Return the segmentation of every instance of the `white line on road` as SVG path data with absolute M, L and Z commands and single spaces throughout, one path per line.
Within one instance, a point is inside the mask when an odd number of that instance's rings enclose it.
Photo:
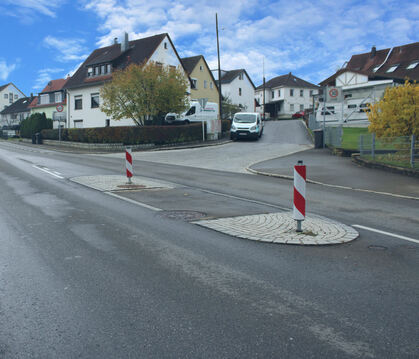
M 59 175 L 61 174 L 60 173 L 55 171 L 52 171 L 48 169 L 35 165 L 33 165 L 31 166 L 39 170 L 49 174 L 55 177 L 62 179 L 64 179 L 64 177 Z
M 155 211 L 162 211 L 162 209 L 157 208 L 140 202 L 124 197 L 111 192 L 102 192 L 104 193 L 111 196 L 125 201 L 142 207 Z
M 366 230 L 382 234 L 409 241 L 416 243 L 419 243 L 419 240 L 418 240 L 404 236 L 388 232 L 383 231 L 376 229 L 360 225 L 354 224 L 353 227 L 355 227 Z

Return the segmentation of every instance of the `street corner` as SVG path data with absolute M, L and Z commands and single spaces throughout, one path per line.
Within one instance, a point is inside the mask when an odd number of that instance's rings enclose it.
M 329 245 L 346 243 L 352 241 L 358 237 L 359 233 L 351 227 L 324 217 L 315 215 L 308 215 L 302 224 L 302 232 L 296 232 L 296 222 L 292 217 L 292 212 L 282 212 L 278 213 L 272 213 L 205 220 L 195 221 L 195 224 L 223 233 L 240 238 L 262 242 L 299 245 Z
M 82 185 L 88 187 L 98 190 L 102 192 L 112 192 L 136 190 L 159 189 L 170 189 L 175 188 L 166 182 L 147 179 L 148 178 L 138 177 L 137 176 L 131 177 L 130 184 L 127 177 L 120 175 L 96 175 L 94 176 L 83 176 L 70 178 L 71 181 Z

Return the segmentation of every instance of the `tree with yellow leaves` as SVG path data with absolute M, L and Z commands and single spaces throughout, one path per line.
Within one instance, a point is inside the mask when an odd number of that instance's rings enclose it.
M 370 123 L 369 132 L 375 133 L 378 137 L 408 136 L 412 135 L 419 136 L 419 87 L 416 83 L 410 83 L 407 79 L 404 85 L 394 87 L 390 87 L 385 90 L 383 98 L 377 103 L 371 106 L 368 116 Z
M 112 76 L 112 80 L 104 85 L 101 90 L 101 96 L 103 100 L 101 107 L 102 111 L 113 119 L 118 120 L 126 118 L 132 119 L 136 125 L 141 126 L 147 121 L 160 114 L 170 112 L 181 113 L 187 108 L 187 82 L 185 77 L 181 71 L 176 69 L 152 62 L 140 65 L 134 64 L 129 65 L 126 69 L 115 71 Z

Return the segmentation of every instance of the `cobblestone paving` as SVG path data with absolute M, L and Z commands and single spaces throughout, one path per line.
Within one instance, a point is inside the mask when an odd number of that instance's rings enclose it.
M 128 185 L 128 178 L 124 176 L 118 175 L 101 175 L 99 176 L 84 176 L 71 178 L 71 181 L 81 184 L 85 186 L 93 188 L 100 191 L 113 191 L 134 190 L 139 189 L 172 188 L 174 187 L 162 181 L 151 180 L 140 177 L 133 176 L 131 180 L 132 184 Z
M 303 233 L 296 233 L 296 221 L 292 219 L 292 212 L 283 212 L 281 213 L 273 213 L 225 218 L 210 220 L 203 220 L 192 222 L 198 225 L 240 238 L 264 242 L 303 245 L 316 245 L 339 244 L 351 241 L 357 238 L 359 234 L 353 228 L 326 218 L 324 217 L 313 215 L 306 217 L 302 224 Z

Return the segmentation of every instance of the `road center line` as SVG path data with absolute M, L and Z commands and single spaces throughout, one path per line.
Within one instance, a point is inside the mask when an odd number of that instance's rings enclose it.
M 49 170 L 36 165 L 33 165 L 31 166 L 39 170 L 49 174 L 52 176 L 62 179 L 64 179 L 64 177 L 59 175 L 60 174 L 56 174 L 60 172 L 51 171 Z
M 106 191 L 102 193 L 104 193 L 108 195 L 125 201 L 148 209 L 155 211 L 162 211 L 162 209 L 157 208 L 131 199 L 127 198 L 111 192 Z
M 388 232 L 383 231 L 376 229 L 360 225 L 354 224 L 351 226 L 358 228 L 386 235 L 412 242 L 417 243 L 419 244 L 419 240 L 418 240 L 404 236 Z

